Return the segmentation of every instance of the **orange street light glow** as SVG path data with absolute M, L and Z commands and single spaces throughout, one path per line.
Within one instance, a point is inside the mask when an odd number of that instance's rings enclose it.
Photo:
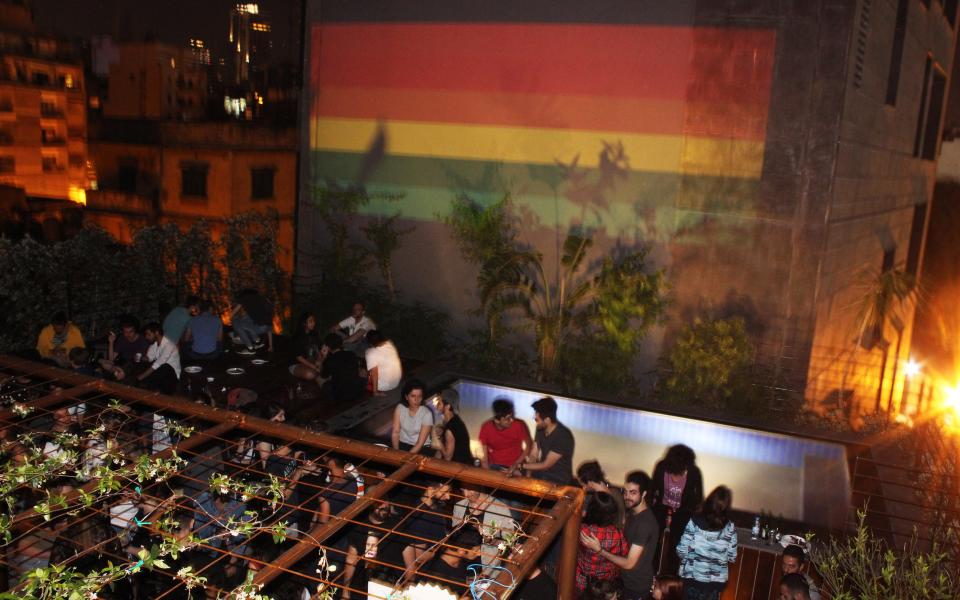
M 920 363 L 915 360 L 911 356 L 904 364 L 904 375 L 907 377 L 914 377 L 920 374 L 922 367 Z

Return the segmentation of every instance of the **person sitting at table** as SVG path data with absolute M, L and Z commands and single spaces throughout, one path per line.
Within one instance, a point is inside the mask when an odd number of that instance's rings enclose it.
M 273 319 L 273 308 L 267 300 L 254 289 L 245 289 L 238 296 L 231 312 L 231 321 L 233 330 L 248 351 L 263 347 L 263 343 L 259 341 L 260 336 L 265 334 L 267 338 L 267 351 L 273 351 L 272 323 Z
M 321 399 L 328 401 L 335 401 L 342 404 L 351 404 L 357 401 L 363 396 L 365 388 L 365 381 L 360 375 L 359 358 L 353 353 L 342 348 L 342 340 L 339 335 L 330 333 L 325 336 L 323 346 L 320 352 L 320 359 L 322 364 L 320 376 L 328 380 L 322 386 L 320 392 Z
M 515 418 L 514 404 L 508 399 L 501 397 L 495 399 L 492 405 L 494 416 L 482 425 L 479 434 L 479 440 L 483 448 L 483 454 L 481 458 L 481 466 L 486 469 L 494 469 L 511 473 L 516 471 L 526 455 L 532 447 L 532 442 L 528 428 L 524 422 Z
M 482 538 L 477 530 L 472 528 L 464 528 L 452 534 L 446 544 L 437 550 L 438 555 L 427 563 L 420 569 L 420 573 L 426 575 L 419 580 L 438 585 L 453 591 L 458 598 L 468 593 L 467 579 L 470 575 L 467 570 L 468 565 L 477 562 L 481 549 Z M 460 585 L 451 585 L 448 581 L 456 582 Z M 447 581 L 439 581 L 432 578 L 437 577 Z
M 289 371 L 293 376 L 306 381 L 313 381 L 320 375 L 322 363 L 319 359 L 321 345 L 316 328 L 317 323 L 316 316 L 310 312 L 305 312 L 301 316 L 293 342 L 293 347 L 296 354 L 296 364 L 290 366 Z
M 77 373 L 93 377 L 100 377 L 101 373 L 94 369 L 90 362 L 90 352 L 84 347 L 73 347 L 68 353 L 68 358 L 72 369 Z
M 175 307 L 167 314 L 162 323 L 162 328 L 166 335 L 175 345 L 179 345 L 182 337 L 191 318 L 199 313 L 200 298 L 194 295 L 190 295 L 186 299 L 183 305 Z
M 432 445 L 436 452 L 435 457 L 473 466 L 474 461 L 470 448 L 470 437 L 466 426 L 458 413 L 460 401 L 458 392 L 453 389 L 444 389 L 436 399 L 436 407 L 442 419 L 442 423 L 436 425 L 433 431 Z
M 122 315 L 119 320 L 120 336 L 111 330 L 108 334 L 108 344 L 107 357 L 98 361 L 102 370 L 106 373 L 112 373 L 115 367 L 134 364 L 140 362 L 146 354 L 150 344 L 139 331 L 139 322 L 132 315 Z
M 402 367 L 400 358 L 395 345 L 378 330 L 371 330 L 366 333 L 366 341 L 369 346 L 365 353 L 365 362 L 371 389 L 375 395 L 381 395 L 398 387 L 402 378 Z
M 343 343 L 345 348 L 354 352 L 361 352 L 363 349 L 364 337 L 368 331 L 376 330 L 376 324 L 369 317 L 365 315 L 365 303 L 358 301 L 353 304 L 352 308 L 351 315 L 342 320 L 330 328 L 330 333 L 342 333 L 344 337 Z
M 165 336 L 159 323 L 153 322 L 146 325 L 144 329 L 144 334 L 150 345 L 147 352 L 146 361 L 150 366 L 135 378 L 145 387 L 149 389 L 155 389 L 165 394 L 174 394 L 178 386 L 181 372 L 181 366 L 179 350 L 174 342 Z
M 213 305 L 209 300 L 203 300 L 199 307 L 199 313 L 191 318 L 183 335 L 184 353 L 191 360 L 212 360 L 218 358 L 222 353 L 223 324 L 220 316 L 215 313 Z
M 425 384 L 417 379 L 409 379 L 402 388 L 402 402 L 398 404 L 394 411 L 391 441 L 393 448 L 408 451 L 415 454 L 424 450 L 429 451 L 431 444 L 431 434 L 434 424 L 434 417 L 432 411 L 423 403 L 425 390 Z
M 70 349 L 76 347 L 85 347 L 84 339 L 79 329 L 73 323 L 68 321 L 64 312 L 57 312 L 52 316 L 50 324 L 42 329 L 37 339 L 36 349 L 41 358 L 53 362 L 62 367 L 69 367 L 69 360 L 67 354 Z
M 789 544 L 784 549 L 781 556 L 781 573 L 785 576 L 793 574 L 800 574 L 804 579 L 808 587 L 808 593 L 811 600 L 820 600 L 821 596 L 820 590 L 809 574 L 809 564 L 806 553 L 802 547 L 796 544 Z

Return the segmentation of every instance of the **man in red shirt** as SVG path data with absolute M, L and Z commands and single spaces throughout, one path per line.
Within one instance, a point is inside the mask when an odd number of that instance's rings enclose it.
M 496 398 L 493 403 L 494 417 L 483 424 L 480 430 L 479 438 L 484 450 L 481 462 L 483 468 L 493 468 L 511 473 L 517 470 L 519 464 L 529 451 L 532 445 L 530 435 L 526 424 L 522 421 L 515 419 L 514 406 L 510 400 L 503 398 Z

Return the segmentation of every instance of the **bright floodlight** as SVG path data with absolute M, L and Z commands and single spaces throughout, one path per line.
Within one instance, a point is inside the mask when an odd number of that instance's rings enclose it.
M 914 377 L 920 374 L 921 370 L 921 364 L 915 360 L 911 356 L 904 364 L 904 375 L 907 377 Z
M 943 400 L 944 404 L 944 407 L 951 410 L 960 416 L 960 385 L 955 385 L 953 386 L 944 386 L 943 390 L 944 394 Z

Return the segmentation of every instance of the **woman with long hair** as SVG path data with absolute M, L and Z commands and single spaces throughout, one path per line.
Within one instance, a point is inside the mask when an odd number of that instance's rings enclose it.
M 732 492 L 726 486 L 718 486 L 708 496 L 697 513 L 688 522 L 676 550 L 680 563 L 679 575 L 683 579 L 684 595 L 685 600 L 717 600 L 725 587 L 728 577 L 728 564 L 735 562 L 737 557 L 737 535 L 735 525 L 727 515 L 732 503 Z
M 617 524 L 618 514 L 618 506 L 612 496 L 605 492 L 592 492 L 587 495 L 580 531 L 581 538 L 587 535 L 599 540 L 601 549 L 618 556 L 626 555 L 628 549 L 626 539 Z M 620 568 L 602 556 L 602 552 L 596 552 L 586 547 L 581 541 L 577 557 L 576 582 L 578 594 L 584 594 L 588 580 L 618 579 L 620 575 Z
M 299 379 L 310 381 L 314 380 L 319 376 L 321 369 L 321 364 L 319 360 L 320 342 L 316 328 L 317 324 L 316 316 L 311 312 L 304 312 L 300 317 L 294 338 L 293 344 L 296 354 L 296 363 L 289 367 L 290 373 Z
M 669 447 L 663 459 L 656 464 L 652 478 L 651 505 L 660 525 L 661 533 L 670 524 L 670 537 L 667 543 L 669 549 L 675 548 L 680 539 L 692 514 L 703 501 L 703 491 L 702 474 L 696 463 L 696 455 L 692 449 L 682 443 Z

